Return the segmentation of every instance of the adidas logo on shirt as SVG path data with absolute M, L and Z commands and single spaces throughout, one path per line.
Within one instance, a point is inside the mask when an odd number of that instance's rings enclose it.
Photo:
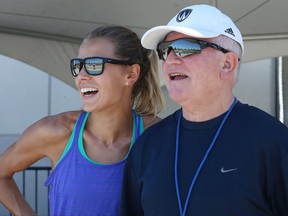
M 229 28 L 224 31 L 229 34 L 234 36 L 235 38 L 235 35 L 232 29 L 233 28 Z

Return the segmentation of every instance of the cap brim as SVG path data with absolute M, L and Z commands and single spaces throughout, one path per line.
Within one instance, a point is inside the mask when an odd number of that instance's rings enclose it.
M 163 41 L 166 36 L 168 33 L 173 31 L 181 33 L 186 35 L 189 36 L 197 38 L 209 38 L 216 37 L 219 35 L 214 32 L 202 31 L 197 31 L 193 29 L 185 27 L 179 26 L 158 26 L 149 30 L 143 35 L 141 40 L 142 46 L 148 49 L 156 49 L 158 44 Z

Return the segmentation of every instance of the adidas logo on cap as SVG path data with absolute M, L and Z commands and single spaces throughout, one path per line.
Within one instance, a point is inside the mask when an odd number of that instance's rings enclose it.
M 224 31 L 229 34 L 234 36 L 235 38 L 235 35 L 232 29 L 233 28 L 229 28 Z

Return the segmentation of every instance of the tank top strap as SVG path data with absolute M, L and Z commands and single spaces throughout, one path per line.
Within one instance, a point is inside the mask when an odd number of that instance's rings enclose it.
M 56 164 L 55 167 L 59 164 L 71 148 L 73 144 L 77 146 L 77 143 L 78 139 L 81 129 L 85 123 L 89 114 L 88 112 L 82 111 L 79 116 L 74 127 L 71 135 L 63 152 L 60 158 Z
M 134 109 L 133 112 L 133 129 L 131 143 L 130 149 L 134 143 L 139 136 L 144 132 L 144 123 L 143 116 L 139 115 Z
M 80 115 L 77 120 L 75 128 L 75 133 L 74 140 L 77 141 L 76 139 L 78 139 L 80 133 L 83 129 L 84 125 L 85 126 L 87 119 L 89 115 L 89 112 L 82 111 Z

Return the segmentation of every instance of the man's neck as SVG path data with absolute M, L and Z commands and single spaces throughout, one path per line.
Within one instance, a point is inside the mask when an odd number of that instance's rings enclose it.
M 197 104 L 199 105 L 192 104 L 191 107 L 186 107 L 188 108 L 183 107 L 183 117 L 189 121 L 200 122 L 209 120 L 215 118 L 228 111 L 234 100 L 233 96 L 228 99 L 222 100 L 218 100 L 210 101 L 205 103 Z

